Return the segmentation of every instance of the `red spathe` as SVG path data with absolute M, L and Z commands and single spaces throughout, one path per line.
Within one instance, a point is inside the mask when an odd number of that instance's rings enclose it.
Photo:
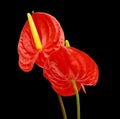
M 56 18 L 47 13 L 41 12 L 35 12 L 31 14 L 34 21 L 36 27 L 42 44 L 42 51 L 36 49 L 33 38 L 32 33 L 31 33 L 28 21 L 26 21 L 25 25 L 24 25 L 22 30 L 20 36 L 18 44 L 19 63 L 20 68 L 24 71 L 27 72 L 31 71 L 34 65 L 35 62 L 39 67 L 43 67 L 44 63 L 46 59 L 51 53 L 52 52 L 56 50 L 62 45 L 64 45 L 64 39 L 65 41 L 64 33 L 62 29 L 60 24 L 59 23 L 56 19 Z
M 81 88 L 81 86 L 87 85 L 88 86 L 92 86 L 96 85 L 97 81 L 98 81 L 98 77 L 99 73 L 97 64 L 95 62 L 89 55 L 84 52 L 72 47 L 68 47 L 62 46 L 56 51 L 52 53 L 46 61 L 43 69 L 43 73 L 46 79 L 48 79 L 52 86 L 53 90 L 62 96 L 70 96 L 75 95 L 75 92 L 72 84 L 72 80 L 76 80 L 76 84 L 79 92 Z

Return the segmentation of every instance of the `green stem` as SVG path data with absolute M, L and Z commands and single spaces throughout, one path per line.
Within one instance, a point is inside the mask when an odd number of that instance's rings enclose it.
M 57 94 L 60 104 L 63 116 L 63 119 L 67 119 L 67 117 L 64 105 L 62 99 L 62 97 L 58 94 Z
M 75 80 L 72 80 L 72 83 L 76 94 L 76 98 L 77 110 L 77 119 L 80 119 L 80 99 L 79 94 Z

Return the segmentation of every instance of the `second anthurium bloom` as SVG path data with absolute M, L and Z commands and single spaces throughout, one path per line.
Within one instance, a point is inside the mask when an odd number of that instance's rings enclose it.
M 89 55 L 82 51 L 72 47 L 69 47 L 61 46 L 58 50 L 52 53 L 46 61 L 44 67 L 43 71 L 44 75 L 50 82 L 54 91 L 62 96 L 70 96 L 75 95 L 75 91 L 73 87 L 72 81 L 75 81 L 78 90 L 79 92 L 82 87 L 84 92 L 85 92 L 85 90 L 84 86 L 92 86 L 96 85 L 96 84 L 98 80 L 98 75 L 99 73 L 97 64 L 95 62 Z
M 43 68 L 44 63 L 46 59 L 50 54 L 52 52 L 56 50 L 62 45 L 64 45 L 65 37 L 64 38 L 64 33 L 59 22 L 54 17 L 47 13 L 41 12 L 33 12 L 31 16 L 32 18 L 31 17 L 30 19 L 30 14 L 28 14 L 28 19 L 23 27 L 22 31 L 21 32 L 18 44 L 19 63 L 20 68 L 24 71 L 27 72 L 31 71 L 34 65 L 35 62 L 38 66 Z M 36 31 L 35 34 L 32 34 L 31 30 L 34 30 L 34 26 L 36 27 Z M 35 41 L 34 37 L 37 37 L 37 41 Z M 29 23 L 31 23 L 32 28 L 31 28 Z M 33 23 L 31 22 L 31 18 L 33 21 Z M 38 46 L 40 43 L 40 47 Z

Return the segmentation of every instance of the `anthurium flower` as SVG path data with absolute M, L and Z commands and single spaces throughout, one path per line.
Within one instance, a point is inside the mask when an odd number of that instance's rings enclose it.
M 19 63 L 20 68 L 24 71 L 27 72 L 31 71 L 34 65 L 35 62 L 39 67 L 43 67 L 44 63 L 44 62 L 48 57 L 50 54 L 52 52 L 58 49 L 60 47 L 58 46 L 64 45 L 64 33 L 59 22 L 58 22 L 56 18 L 47 13 L 41 12 L 33 12 L 32 15 L 31 15 L 34 22 L 35 27 L 36 27 L 38 35 L 40 39 L 39 39 L 42 46 L 40 47 L 42 48 L 37 48 L 35 44 L 33 35 L 31 31 L 29 22 L 28 19 L 25 23 L 21 32 L 18 44 Z
M 87 54 L 84 52 L 73 47 L 69 47 L 61 46 L 58 50 L 53 52 L 46 61 L 44 65 L 43 72 L 46 79 L 51 83 L 53 90 L 62 96 L 70 96 L 75 95 L 75 91 L 72 84 L 72 81 L 75 80 L 78 90 L 79 92 L 81 88 L 82 87 L 85 92 L 84 86 L 92 86 L 96 85 L 96 84 L 98 80 L 98 67 L 94 60 Z

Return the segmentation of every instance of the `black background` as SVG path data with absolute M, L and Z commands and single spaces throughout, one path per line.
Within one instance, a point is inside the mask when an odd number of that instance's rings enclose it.
M 65 34 L 65 38 L 69 40 L 71 45 L 72 46 L 84 51 L 90 55 L 94 59 L 98 65 L 99 69 L 99 80 L 96 86 L 92 87 L 85 87 L 88 94 L 84 94 L 82 90 L 78 93 L 80 94 L 81 108 L 81 119 L 101 119 L 111 117 L 115 117 L 117 113 L 116 108 L 116 104 L 117 97 L 113 96 L 114 92 L 118 90 L 115 90 L 115 84 L 118 79 L 116 76 L 117 69 L 114 67 L 116 66 L 118 57 L 116 55 L 117 50 L 115 34 L 114 35 L 115 27 L 115 13 L 114 4 L 107 2 L 82 2 L 74 0 L 74 1 L 65 2 L 65 0 L 18 0 L 14 2 L 9 4 L 6 6 L 7 12 L 3 10 L 2 14 L 5 16 L 0 18 L 5 22 L 6 27 L 2 29 L 7 34 L 2 34 L 5 42 L 5 46 L 3 56 L 2 58 L 5 62 L 4 68 L 2 68 L 4 78 L 2 78 L 5 82 L 2 89 L 2 105 L 3 105 L 2 109 L 4 113 L 4 117 L 15 118 L 22 118 L 45 119 L 49 118 L 56 119 L 62 119 L 62 115 L 60 107 L 56 93 L 52 89 L 48 81 L 44 78 L 42 73 L 42 69 L 35 65 L 32 71 L 28 73 L 21 71 L 18 65 L 18 58 L 17 47 L 20 34 L 23 26 L 27 19 L 26 13 L 34 11 L 46 12 L 54 16 L 60 23 L 63 29 Z M 76 102 L 75 95 L 71 97 L 63 97 L 63 101 L 65 106 L 68 117 L 68 119 L 75 119 L 76 115 Z

